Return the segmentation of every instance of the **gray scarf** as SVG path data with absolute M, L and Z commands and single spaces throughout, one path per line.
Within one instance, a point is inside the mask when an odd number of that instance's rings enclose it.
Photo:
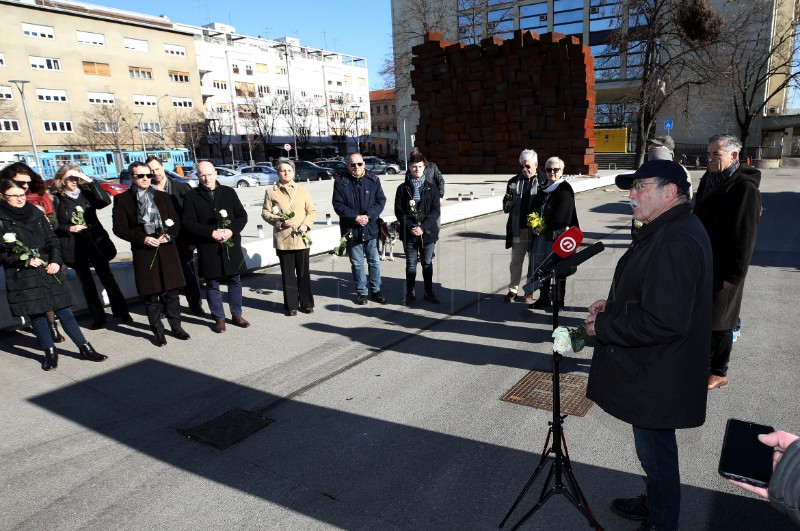
M 146 190 L 136 189 L 137 209 L 137 220 L 143 224 L 146 235 L 160 235 L 163 231 L 163 226 L 160 213 L 154 202 L 155 190 L 149 187 Z

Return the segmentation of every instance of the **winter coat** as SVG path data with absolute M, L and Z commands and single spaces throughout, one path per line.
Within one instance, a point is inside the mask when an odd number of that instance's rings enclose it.
M 428 161 L 425 167 L 424 176 L 427 181 L 437 189 L 440 198 L 444 198 L 445 194 L 445 183 L 443 175 L 438 167 L 435 163 Z M 409 178 L 410 172 L 407 172 L 405 177 Z
M 711 192 L 706 192 L 712 175 L 707 172 L 701 179 L 695 198 L 695 214 L 705 226 L 711 241 L 714 261 L 712 330 L 732 330 L 736 325 L 741 307 L 745 279 L 754 248 L 762 206 L 759 188 L 761 175 L 759 170 L 743 164 L 726 180 L 714 186 Z M 736 286 L 727 290 L 723 288 L 723 280 Z
M 44 266 L 33 268 L 26 266 L 20 258 L 21 254 L 12 250 L 12 244 L 0 240 L 0 259 L 5 271 L 7 295 L 9 306 L 13 316 L 29 316 L 62 309 L 73 305 L 73 298 L 63 268 L 62 254 L 57 238 L 44 214 L 36 207 L 26 204 L 24 208 L 29 209 L 30 215 L 23 221 L 17 221 L 0 208 L 0 235 L 12 234 L 29 249 L 38 251 L 38 257 L 45 261 L 62 265 L 62 269 L 54 275 L 47 274 Z
M 579 226 L 573 189 L 568 182 L 562 181 L 552 192 L 546 193 L 543 188 L 534 196 L 531 212 L 538 212 L 542 217 L 546 226 L 545 232 L 541 235 L 549 242 L 553 242 L 560 233 L 567 227 Z
M 70 267 L 101 262 L 108 262 L 116 256 L 116 249 L 109 235 L 100 222 L 97 215 L 96 210 L 103 209 L 111 204 L 111 199 L 107 192 L 100 187 L 98 183 L 94 182 L 81 185 L 81 193 L 77 200 L 63 194 L 55 198 L 54 207 L 58 225 L 55 232 L 59 237 L 65 263 Z M 84 211 L 84 221 L 88 228 L 79 232 L 69 232 L 72 225 L 72 216 L 79 205 Z
M 164 232 L 170 236 L 170 241 L 157 247 L 148 246 L 144 242 L 147 235 L 137 216 L 136 186 L 132 186 L 129 190 L 114 197 L 112 216 L 113 220 L 113 233 L 120 238 L 130 242 L 133 260 L 134 275 L 139 295 L 152 295 L 185 287 L 185 280 L 183 275 L 175 240 L 181 228 L 181 223 L 168 194 L 155 190 L 154 201 L 164 224 Z M 171 227 L 166 226 L 167 219 L 173 222 Z
M 440 209 L 439 192 L 436 187 L 426 180 L 420 189 L 420 199 L 416 202 L 415 206 L 421 218 L 419 222 L 411 213 L 410 202 L 413 198 L 414 192 L 410 177 L 407 177 L 406 181 L 398 186 L 395 196 L 394 213 L 401 226 L 399 233 L 400 239 L 404 242 L 413 241 L 420 238 L 411 234 L 411 229 L 418 225 L 425 231 L 422 237 L 423 245 L 438 242 Z
M 789 516 L 796 525 L 800 526 L 800 440 L 797 440 L 788 446 L 780 460 L 776 465 L 768 487 L 769 498 L 772 506 L 779 511 Z
M 309 247 L 299 234 L 292 234 L 302 223 L 309 228 L 309 238 L 311 237 L 310 231 L 313 227 L 317 211 L 316 207 L 307 188 L 293 181 L 286 185 L 276 183 L 267 189 L 262 212 L 262 218 L 273 226 L 273 233 L 274 249 L 279 250 L 301 250 Z M 271 211 L 277 205 L 281 213 L 288 214 L 294 212 L 295 215 L 291 219 L 295 227 L 279 229 L 282 219 Z
M 503 198 L 503 211 L 509 214 L 506 226 L 506 239 L 505 248 L 511 248 L 513 244 L 519 237 L 522 222 L 532 210 L 533 200 L 536 194 L 538 187 L 538 183 L 546 179 L 544 172 L 537 168 L 537 174 L 530 179 L 530 191 L 524 202 L 522 191 L 519 187 L 528 180 L 521 172 L 510 179 L 507 183 L 506 192 Z M 506 206 L 509 202 L 513 203 L 510 209 Z
M 190 191 L 184 198 L 183 226 L 189 237 L 189 242 L 197 247 L 199 276 L 204 279 L 215 279 L 237 275 L 247 270 L 241 243 L 241 234 L 247 222 L 247 213 L 234 189 L 217 183 L 212 197 L 211 193 L 201 186 Z M 220 214 L 224 209 L 231 224 L 224 227 L 232 231 L 233 247 L 227 247 L 213 239 L 212 233 L 223 226 L 223 220 Z
M 711 244 L 700 222 L 691 212 L 690 203 L 673 207 L 640 229 L 630 247 L 618 262 L 604 311 L 597 314 L 595 325 L 597 343 L 590 371 L 587 396 L 612 416 L 638 427 L 650 429 L 674 429 L 701 426 L 705 420 L 711 334 L 711 292 L 712 270 Z
M 343 173 L 335 177 L 332 200 L 334 210 L 340 219 L 340 229 L 342 236 L 352 229 L 353 240 L 364 242 L 377 238 L 379 234 L 377 221 L 385 206 L 386 200 L 379 177 L 367 169 L 362 179 L 357 179 L 348 174 Z M 356 217 L 364 214 L 368 215 L 369 221 L 363 228 L 354 221 Z

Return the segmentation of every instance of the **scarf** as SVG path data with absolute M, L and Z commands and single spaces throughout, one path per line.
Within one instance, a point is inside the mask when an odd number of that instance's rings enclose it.
M 543 187 L 543 191 L 546 195 L 552 193 L 563 181 L 564 183 L 564 178 L 562 177 L 555 182 L 544 188 Z
M 419 202 L 420 198 L 420 190 L 425 181 L 424 175 L 418 179 L 411 178 L 410 181 L 413 187 L 413 197 L 414 201 Z
M 80 189 L 75 189 L 77 190 L 71 191 L 64 190 L 63 193 L 66 196 L 72 199 L 77 201 L 81 194 L 81 193 Z
M 16 222 L 25 223 L 30 221 L 37 212 L 41 215 L 41 211 L 31 204 L 26 202 L 20 207 L 15 207 L 4 201 L 0 201 L 0 209 L 11 219 Z
M 135 192 L 137 201 L 137 220 L 143 224 L 146 235 L 160 235 L 163 231 L 163 226 L 160 213 L 154 202 L 155 190 L 150 187 L 144 190 L 136 188 Z

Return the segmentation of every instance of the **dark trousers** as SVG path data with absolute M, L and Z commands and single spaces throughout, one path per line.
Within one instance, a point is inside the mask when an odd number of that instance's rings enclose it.
M 194 255 L 187 245 L 179 242 L 177 248 L 186 285 L 183 290 L 190 308 L 197 309 L 201 307 L 202 295 L 197 275 L 195 270 Z
M 733 345 L 732 330 L 726 330 L 718 331 L 714 330 L 712 334 L 711 350 L 710 369 L 711 374 L 719 376 L 726 376 Z
M 97 290 L 91 271 L 92 266 L 106 291 L 110 302 L 113 316 L 120 318 L 126 316 L 129 312 L 126 300 L 121 291 L 111 270 L 109 262 L 104 261 L 98 261 L 93 263 L 85 262 L 73 266 L 80 282 L 89 313 L 94 321 L 105 321 L 105 314 L 104 305 Z
M 242 315 L 242 305 L 243 301 L 241 277 L 237 274 L 232 276 L 214 279 L 206 279 L 206 289 L 207 301 L 209 305 L 209 310 L 215 320 L 225 320 L 225 314 L 220 287 L 220 282 L 225 282 L 228 287 L 228 301 L 231 313 L 234 317 Z
M 429 294 L 433 292 L 433 259 L 435 248 L 435 242 L 431 243 L 425 243 L 416 238 L 409 237 L 404 244 L 404 250 L 406 257 L 406 293 L 409 294 L 415 291 L 417 263 L 421 263 L 424 288 L 424 293 Z
M 151 330 L 155 333 L 164 333 L 164 327 L 161 318 L 162 310 L 165 315 L 172 331 L 175 331 L 181 328 L 180 310 L 179 301 L 179 291 L 175 289 L 161 293 L 146 295 L 144 297 L 145 309 Z
M 70 338 L 76 346 L 80 347 L 88 343 L 83 334 L 76 320 L 70 307 L 67 307 L 54 312 L 60 321 L 64 331 Z M 33 331 L 42 349 L 45 350 L 54 346 L 53 340 L 45 313 L 30 316 Z
M 309 258 L 310 254 L 310 249 L 300 250 L 276 250 L 280 262 L 283 290 L 284 310 L 289 311 L 296 310 L 300 307 L 309 309 L 314 307 L 314 299 L 311 288 Z
M 678 529 L 681 495 L 678 453 L 675 430 L 666 429 L 662 430 L 640 428 L 633 425 L 633 430 L 636 452 L 645 473 L 646 492 L 650 523 L 659 531 L 672 531 Z

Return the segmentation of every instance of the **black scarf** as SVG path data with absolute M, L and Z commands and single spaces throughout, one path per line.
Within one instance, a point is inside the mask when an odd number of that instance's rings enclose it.
M 38 211 L 35 206 L 27 202 L 21 207 L 15 207 L 4 201 L 0 201 L 0 209 L 14 221 L 22 223 L 28 222 L 33 219 L 34 214 Z

